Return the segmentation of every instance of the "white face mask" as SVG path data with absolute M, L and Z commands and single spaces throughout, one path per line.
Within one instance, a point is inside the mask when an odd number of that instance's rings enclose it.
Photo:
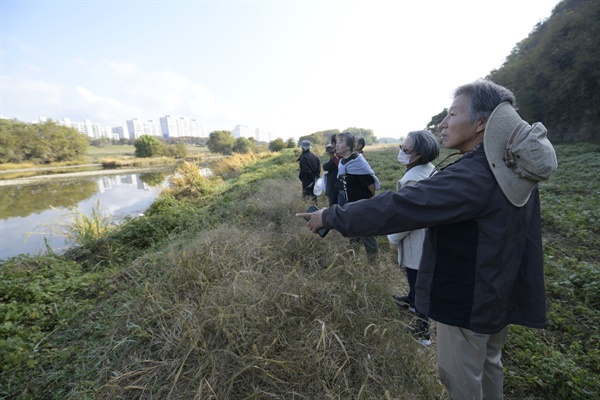
M 410 162 L 411 155 L 406 153 L 401 149 L 400 150 L 398 154 L 398 162 L 405 165 L 408 165 Z

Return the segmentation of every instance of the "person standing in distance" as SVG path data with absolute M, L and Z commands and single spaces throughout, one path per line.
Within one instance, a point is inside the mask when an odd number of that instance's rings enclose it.
M 301 143 L 302 153 L 298 159 L 299 165 L 299 178 L 302 183 L 302 194 L 304 199 L 311 199 L 316 205 L 317 201 L 317 196 L 314 195 L 313 191 L 315 182 L 319 178 L 321 169 L 319 157 L 314 154 L 310 151 L 311 147 L 311 142 L 307 140 L 303 140 Z
M 327 155 L 329 156 L 329 160 L 323 164 L 323 169 L 327 175 L 326 184 L 326 188 L 325 193 L 328 198 L 328 203 L 329 207 L 338 202 L 338 190 L 334 187 L 337 182 L 338 166 L 340 159 L 335 153 L 335 149 L 332 144 L 327 144 L 325 150 Z
M 355 138 L 350 132 L 344 132 L 338 135 L 336 145 L 336 152 L 341 158 L 338 167 L 338 180 L 337 185 L 339 193 L 338 200 L 338 205 L 342 206 L 348 203 L 364 199 L 368 199 L 374 196 L 376 191 L 380 186 L 379 180 L 370 166 L 361 154 L 354 152 Z M 371 235 L 360 235 L 360 239 L 363 243 L 367 254 L 371 259 L 377 255 L 379 251 L 379 245 L 375 236 Z
M 503 399 L 503 370 L 501 356 L 510 323 L 533 328 L 544 328 L 547 324 L 541 229 L 541 215 L 538 182 L 549 179 L 558 166 L 554 150 L 541 123 L 528 124 L 517 114 L 515 96 L 511 91 L 488 80 L 480 80 L 457 88 L 447 115 L 441 123 L 441 141 L 446 148 L 459 150 L 463 157 L 428 179 L 422 180 L 417 185 L 403 187 L 397 192 L 387 191 L 367 200 L 296 215 L 309 218 L 307 225 L 314 232 L 323 227 L 337 230 L 345 236 L 376 235 L 427 228 L 416 286 L 416 307 L 422 313 L 437 322 L 437 363 L 440 379 L 453 399 Z

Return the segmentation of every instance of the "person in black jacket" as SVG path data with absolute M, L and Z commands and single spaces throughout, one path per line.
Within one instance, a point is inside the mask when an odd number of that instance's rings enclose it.
M 440 379 L 453 399 L 503 399 L 503 368 L 501 357 L 510 324 L 543 329 L 546 325 L 546 305 L 544 281 L 540 201 L 538 182 L 549 179 L 557 168 L 556 154 L 547 137 L 547 130 L 539 121 L 531 125 L 522 119 L 515 109 L 516 99 L 511 91 L 488 80 L 479 80 L 457 88 L 447 115 L 441 123 L 441 140 L 444 147 L 457 150 L 463 155 L 459 160 L 427 179 L 420 180 L 416 185 L 402 187 L 398 192 L 386 191 L 369 199 L 308 213 L 297 213 L 298 217 L 309 218 L 308 227 L 314 232 L 323 227 L 337 230 L 345 236 L 380 235 L 427 228 L 416 286 L 416 307 L 421 313 L 437 322 L 437 362 Z
M 298 159 L 299 165 L 299 178 L 302 183 L 302 193 L 304 199 L 311 199 L 316 205 L 318 197 L 313 194 L 314 185 L 317 179 L 319 178 L 321 169 L 320 160 L 317 156 L 310 151 L 311 147 L 311 143 L 307 140 L 303 140 L 301 144 L 302 153 Z
M 326 147 L 326 152 L 329 156 L 329 160 L 323 164 L 323 170 L 327 173 L 325 194 L 328 198 L 328 203 L 330 208 L 334 204 L 338 204 L 338 190 L 334 186 L 338 180 L 337 176 L 338 172 L 338 165 L 341 159 L 336 155 L 334 145 L 328 143 Z

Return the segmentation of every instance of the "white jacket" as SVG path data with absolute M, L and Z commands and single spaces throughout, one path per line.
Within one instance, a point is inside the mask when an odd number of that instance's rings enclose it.
M 423 248 L 423 242 L 425 237 L 426 229 L 418 229 L 418 230 L 402 232 L 388 235 L 388 239 L 390 243 L 395 244 L 398 248 L 398 265 L 417 270 L 418 270 Z M 429 163 L 415 166 L 406 172 L 402 178 L 398 182 L 397 188 L 398 190 L 402 187 L 415 185 L 420 180 L 428 178 L 434 170 L 433 164 Z

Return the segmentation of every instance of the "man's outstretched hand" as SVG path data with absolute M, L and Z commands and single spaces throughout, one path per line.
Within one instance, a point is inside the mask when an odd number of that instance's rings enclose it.
M 324 209 L 321 209 L 311 213 L 297 213 L 295 217 L 300 217 L 304 218 L 308 221 L 307 224 L 308 228 L 314 233 L 318 233 L 318 230 L 324 226 L 322 220 L 322 214 Z

